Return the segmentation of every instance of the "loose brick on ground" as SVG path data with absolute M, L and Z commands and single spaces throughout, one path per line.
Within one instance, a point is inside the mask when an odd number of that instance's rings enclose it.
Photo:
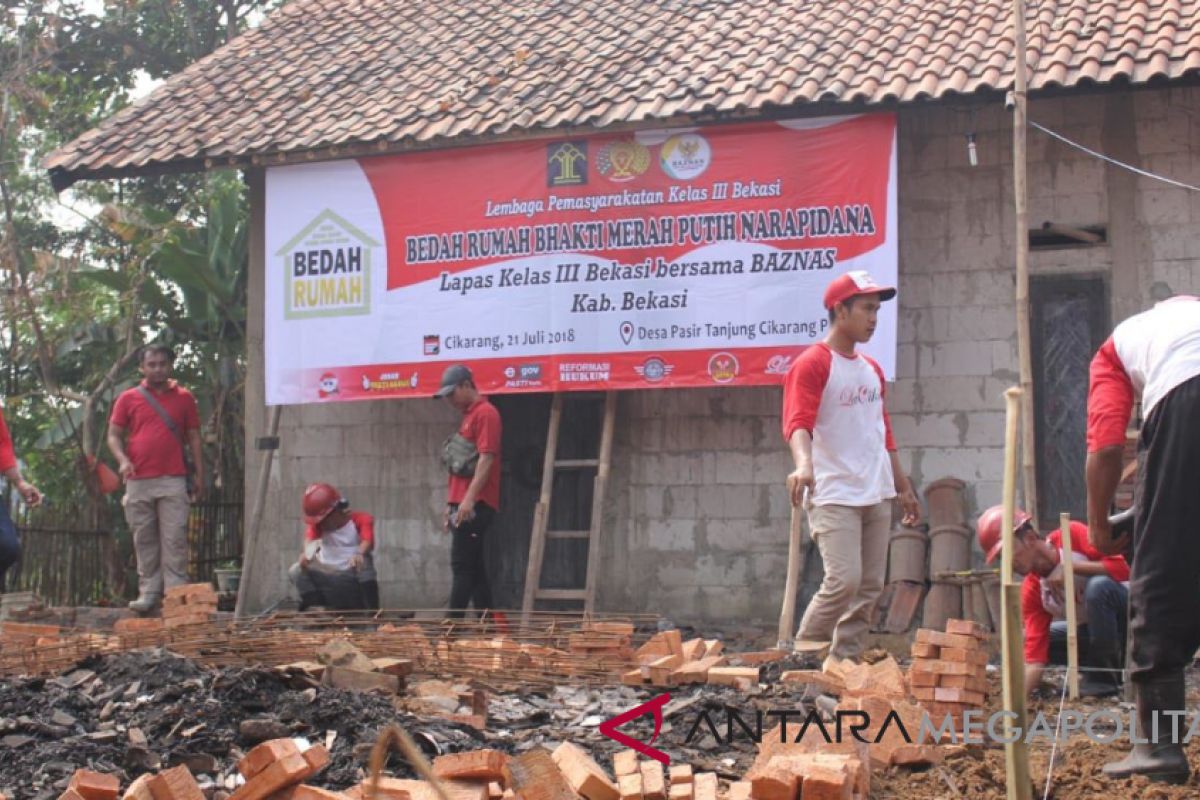
M 565 777 L 557 766 L 551 753 L 543 747 L 537 747 L 515 758 L 510 758 L 505 767 L 505 785 L 524 800 L 577 800 L 577 796 Z
M 952 634 L 934 630 L 921 628 L 916 632 L 916 642 L 920 643 L 936 645 L 940 647 L 953 647 L 969 649 L 979 648 L 981 644 L 979 640 L 972 636 Z
M 155 800 L 205 800 L 205 796 L 200 789 L 191 773 L 186 766 L 181 765 L 158 773 L 149 783 L 149 788 Z M 242 800 L 241 796 L 236 800 Z
M 242 776 L 248 780 L 254 777 L 275 762 L 291 756 L 301 754 L 295 740 L 288 738 L 282 738 L 265 741 L 251 749 L 238 763 L 237 767 Z
M 633 772 L 635 773 L 620 775 L 617 778 L 618 790 L 622 800 L 642 800 L 643 795 L 642 788 L 642 778 L 640 772 Z
M 563 742 L 553 752 L 553 760 L 566 778 L 569 785 L 579 794 L 588 800 L 619 800 L 620 796 L 617 785 L 609 778 L 601 766 L 594 761 L 583 749 L 570 742 Z
M 756 684 L 759 680 L 759 669 L 755 667 L 716 667 L 709 670 L 708 675 L 708 684 L 715 684 L 737 686 L 741 680 Z
M 949 619 L 946 623 L 945 629 L 948 634 L 967 635 L 982 640 L 990 638 L 991 632 L 987 627 L 978 622 L 974 621 L 958 619 Z
M 703 772 L 694 774 L 692 783 L 694 800 L 717 800 L 718 788 L 719 785 L 716 773 L 710 772 Z
M 640 764 L 639 768 L 643 783 L 643 795 L 646 800 L 666 800 L 666 782 L 662 764 L 656 761 L 645 761 Z
M 483 749 L 439 756 L 432 762 L 433 774 L 437 777 L 443 779 L 475 780 L 498 781 L 503 779 L 505 765 L 508 760 L 506 753 L 493 749 Z
M 614 772 L 616 776 L 621 776 L 638 774 L 639 769 L 637 752 L 631 749 L 625 749 L 614 754 L 613 759 Z
M 263 800 L 273 794 L 301 781 L 305 780 L 310 771 L 309 764 L 302 755 L 290 755 L 271 764 L 236 790 L 228 800 Z
M 85 800 L 116 800 L 119 794 L 120 781 L 117 776 L 92 771 L 84 769 L 78 769 L 72 776 L 68 787 L 75 791 Z
M 691 765 L 687 764 L 669 766 L 669 780 L 671 785 L 683 783 L 691 783 L 693 779 L 693 771 Z
M 149 784 L 155 775 L 151 773 L 144 773 L 139 776 L 131 783 L 122 796 L 122 800 L 155 800 Z

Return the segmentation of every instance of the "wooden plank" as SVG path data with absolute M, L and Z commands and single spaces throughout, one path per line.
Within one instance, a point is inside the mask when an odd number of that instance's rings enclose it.
M 537 591 L 539 587 L 544 556 L 549 507 L 551 501 L 555 470 L 554 466 L 561 422 L 563 401 L 562 392 L 553 394 L 548 428 L 546 449 L 543 462 L 542 483 L 538 502 L 535 506 L 522 607 L 522 625 L 528 625 L 535 603 Z
M 611 467 L 611 457 L 614 434 L 617 399 L 617 393 L 612 390 L 605 393 L 605 407 L 596 477 L 594 483 L 589 542 L 585 582 L 584 613 L 589 614 L 594 612 L 596 587 L 599 573 L 600 549 L 604 506 Z

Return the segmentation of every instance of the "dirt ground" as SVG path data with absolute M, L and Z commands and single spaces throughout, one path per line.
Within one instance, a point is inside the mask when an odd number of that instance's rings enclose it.
M 1186 785 L 1166 786 L 1140 778 L 1118 781 L 1108 779 L 1100 772 L 1103 764 L 1123 757 L 1129 749 L 1127 733 L 1111 745 L 1094 742 L 1081 732 L 1076 732 L 1065 745 L 1060 744 L 1055 751 L 1048 794 L 1046 777 L 1054 743 L 1041 736 L 1030 744 L 1029 755 L 1034 798 L 1050 797 L 1059 800 L 1081 800 L 1093 798 L 1136 798 L 1140 800 L 1179 800 L 1200 798 L 1200 736 L 1186 745 L 1194 773 Z M 1006 796 L 1004 745 L 995 745 L 967 748 L 967 752 L 955 752 L 940 765 L 924 771 L 892 770 L 874 773 L 871 799 L 954 800 L 961 797 L 976 800 L 1003 800 Z M 1119 698 L 1102 701 L 1069 701 L 1067 706 L 1084 714 L 1104 710 L 1114 711 L 1127 721 L 1133 709 L 1120 703 Z M 1030 708 L 1030 720 L 1040 710 L 1052 726 L 1058 714 L 1057 688 L 1052 699 L 1035 701 Z M 1200 703 L 1200 674 L 1193 671 L 1189 676 L 1188 708 L 1193 711 Z M 993 698 L 999 698 L 999 683 L 995 680 Z M 998 700 L 993 700 L 989 712 L 998 709 Z

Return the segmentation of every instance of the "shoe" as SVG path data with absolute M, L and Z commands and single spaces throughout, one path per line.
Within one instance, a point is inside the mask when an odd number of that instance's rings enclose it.
M 299 612 L 324 610 L 323 605 L 324 599 L 322 593 L 314 591 L 312 592 L 303 592 L 300 597 L 299 608 Z
M 1137 733 L 1139 738 L 1151 739 L 1155 713 L 1159 718 L 1159 741 L 1133 745 L 1132 753 L 1119 761 L 1105 764 L 1101 771 L 1110 778 L 1128 778 L 1135 774 L 1144 775 L 1153 781 L 1175 784 L 1185 784 L 1190 774 L 1190 768 L 1182 743 L 1171 740 L 1171 719 L 1162 712 L 1185 710 L 1185 690 L 1183 672 L 1135 684 Z
M 147 614 L 158 608 L 161 600 L 161 596 L 157 594 L 144 594 L 139 596 L 136 600 L 132 601 L 128 604 L 128 608 L 138 614 Z
M 1097 698 L 1114 696 L 1122 690 L 1119 654 L 1119 645 L 1115 642 L 1093 641 L 1089 643 L 1089 661 L 1094 671 L 1083 668 L 1079 683 L 1079 696 Z

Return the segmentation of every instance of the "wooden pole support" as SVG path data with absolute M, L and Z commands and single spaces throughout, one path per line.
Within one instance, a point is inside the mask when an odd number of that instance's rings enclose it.
M 778 629 L 777 648 L 790 651 L 795 637 L 794 616 L 800 578 L 803 571 L 804 547 L 802 532 L 802 512 L 800 507 L 792 505 L 791 512 L 787 576 Z
M 1060 529 L 1062 540 L 1062 550 L 1067 629 L 1067 657 L 1068 667 L 1067 676 L 1069 696 L 1073 701 L 1079 698 L 1079 672 L 1076 599 L 1072 541 L 1070 534 L 1070 514 L 1060 513 Z
M 1005 463 L 1003 481 L 1003 493 L 1001 589 L 1003 602 L 1002 633 L 1003 703 L 1009 713 L 1004 719 L 1007 800 L 1031 800 L 1031 786 L 1027 746 L 1023 735 L 1027 727 L 1027 717 L 1024 678 L 1023 634 L 1020 601 L 1020 584 L 1015 582 L 1013 562 L 1015 502 L 1017 474 L 1018 432 L 1021 413 L 1022 390 L 1015 387 L 1006 390 Z M 1023 734 L 1013 737 L 1014 726 Z

